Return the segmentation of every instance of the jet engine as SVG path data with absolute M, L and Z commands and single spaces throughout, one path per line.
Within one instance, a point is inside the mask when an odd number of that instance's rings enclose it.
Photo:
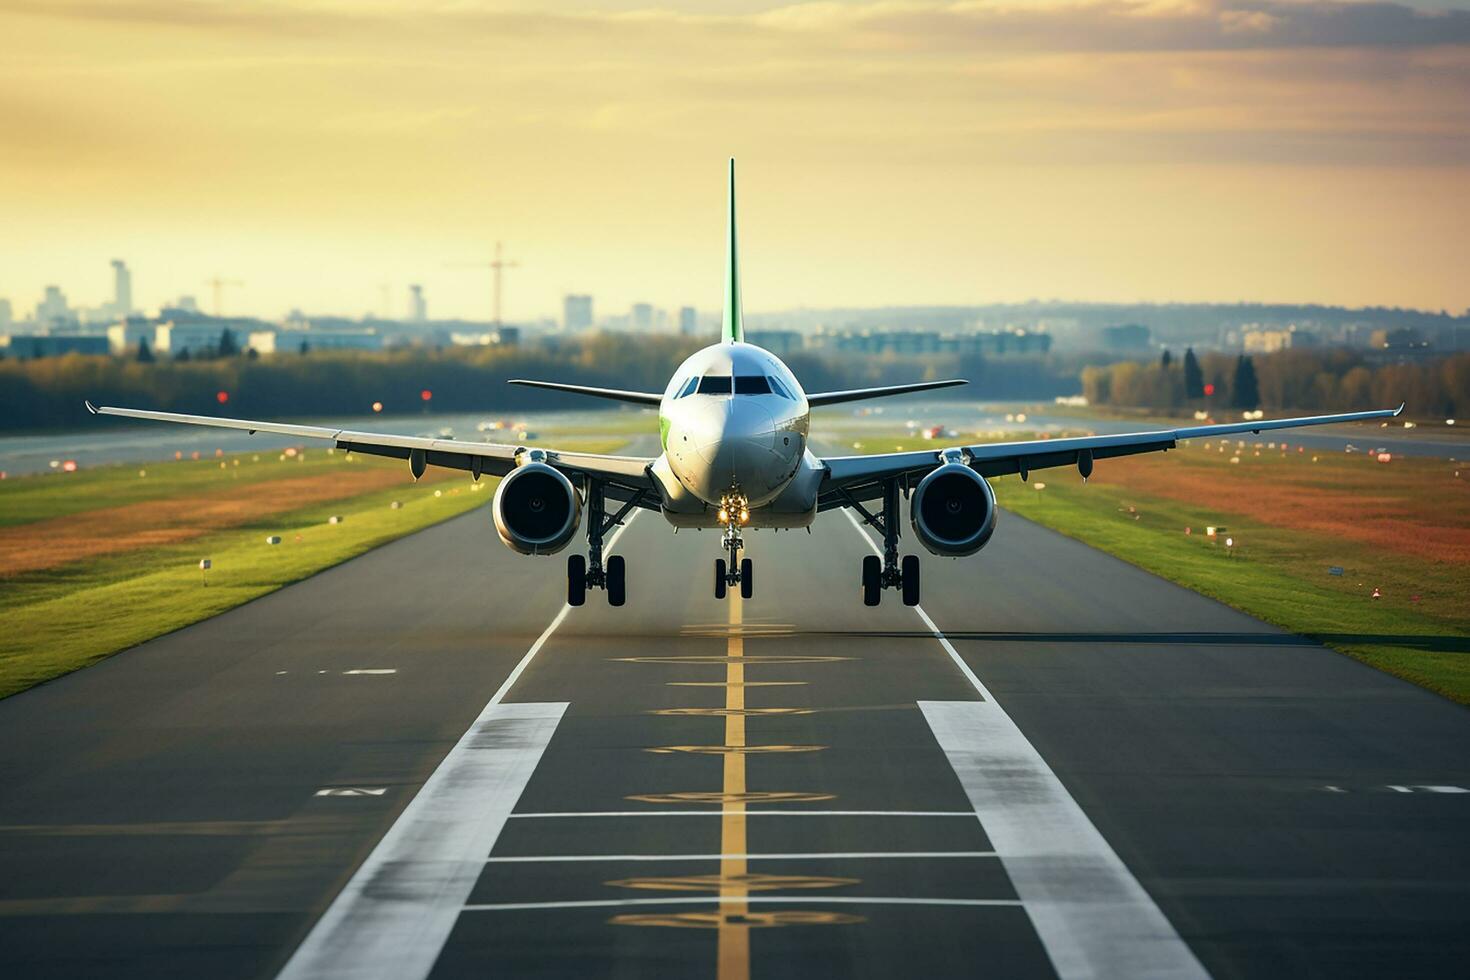
M 938 556 L 959 557 L 972 555 L 986 545 L 994 531 L 997 507 L 993 490 L 984 478 L 962 463 L 952 462 L 933 470 L 920 482 L 911 495 L 911 520 L 917 536 L 929 552 Z
M 493 500 L 492 511 L 497 533 L 506 546 L 521 554 L 553 554 L 564 548 L 574 536 L 580 523 L 582 500 L 571 481 L 560 471 L 542 462 L 532 462 L 518 467 L 502 478 Z

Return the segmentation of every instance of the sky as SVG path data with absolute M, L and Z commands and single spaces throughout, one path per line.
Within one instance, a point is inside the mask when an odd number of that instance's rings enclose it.
M 565 291 L 593 293 L 599 314 L 625 311 L 633 301 L 717 310 L 722 296 L 725 158 L 738 158 L 746 309 L 1009 302 L 1027 300 L 1316 302 L 1464 310 L 1470 302 L 1470 0 L 1424 4 L 1256 0 L 881 0 L 865 3 L 403 0 L 0 0 L 0 295 L 27 312 L 50 282 L 85 306 L 108 299 L 114 256 L 133 266 L 137 304 L 152 307 L 188 292 L 209 306 L 211 276 L 232 278 L 224 312 L 277 316 L 289 309 L 359 315 L 405 311 L 408 282 L 424 284 L 431 316 L 489 318 L 490 273 L 456 265 L 487 260 L 498 240 L 519 266 L 505 272 L 506 319 L 555 315 Z

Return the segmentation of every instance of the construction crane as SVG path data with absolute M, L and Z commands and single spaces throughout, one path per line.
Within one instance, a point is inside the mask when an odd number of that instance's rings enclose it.
M 212 288 L 214 316 L 219 317 L 222 313 L 222 300 L 224 286 L 244 286 L 243 282 L 239 280 L 224 278 L 217 276 L 206 282 Z
M 502 307 L 502 273 L 504 269 L 518 267 L 520 263 L 502 258 L 502 243 L 497 241 L 495 245 L 495 258 L 490 262 L 450 264 L 448 268 L 462 268 L 491 269 L 493 276 L 493 301 L 494 325 L 497 330 L 501 327 L 502 321 L 501 315 Z

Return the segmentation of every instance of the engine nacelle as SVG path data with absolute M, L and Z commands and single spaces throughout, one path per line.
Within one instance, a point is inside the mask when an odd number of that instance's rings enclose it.
M 492 511 L 497 533 L 506 546 L 521 554 L 553 554 L 563 549 L 575 535 L 580 523 L 582 500 L 571 481 L 560 471 L 542 462 L 532 462 L 518 467 L 502 478 L 494 497 Z
M 928 551 L 938 556 L 959 557 L 971 555 L 983 548 L 994 532 L 997 506 L 993 490 L 984 478 L 963 463 L 948 463 L 932 471 L 920 482 L 911 495 L 911 520 L 915 533 Z

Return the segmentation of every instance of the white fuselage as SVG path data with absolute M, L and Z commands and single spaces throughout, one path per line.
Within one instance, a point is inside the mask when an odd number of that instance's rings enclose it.
M 688 358 L 674 374 L 659 406 L 662 455 L 653 468 L 665 497 L 664 515 L 677 526 L 714 527 L 721 501 L 737 495 L 749 502 L 751 527 L 803 527 L 814 518 L 820 471 L 806 449 L 810 410 L 805 394 L 791 371 L 775 355 L 753 344 L 729 342 L 707 347 Z

